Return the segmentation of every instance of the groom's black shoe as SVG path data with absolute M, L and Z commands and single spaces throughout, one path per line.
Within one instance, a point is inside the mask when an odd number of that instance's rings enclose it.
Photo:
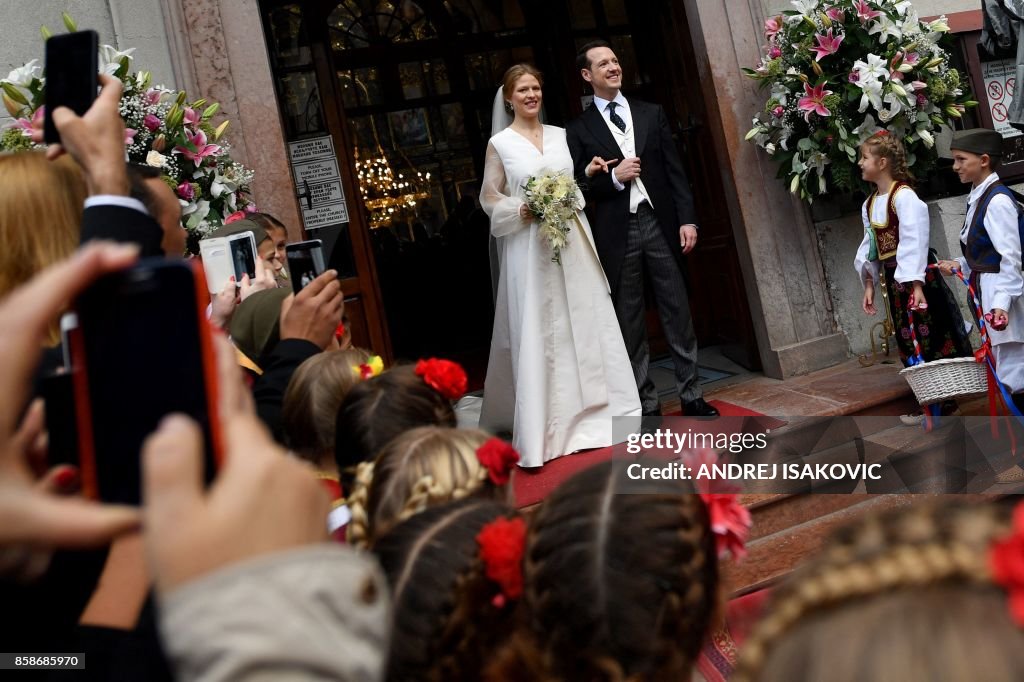
M 705 417 L 716 417 L 720 414 L 718 410 L 709 404 L 702 398 L 698 398 L 694 400 L 687 402 L 682 405 L 682 413 L 684 416 Z

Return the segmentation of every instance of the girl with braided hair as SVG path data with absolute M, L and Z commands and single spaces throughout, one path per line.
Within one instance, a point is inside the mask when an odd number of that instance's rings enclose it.
M 744 646 L 733 682 L 859 682 L 866 679 L 875 682 L 1014 682 L 1024 676 L 1024 604 L 1019 603 L 1024 585 L 1024 506 L 1017 509 L 1016 534 L 1011 536 L 1010 511 L 1004 506 L 935 501 L 865 518 L 835 535 L 820 552 L 777 589 L 767 614 Z M 1014 623 L 1006 594 L 995 581 L 1005 582 L 1018 606 Z
M 523 619 L 515 634 L 490 664 L 485 680 L 530 679 L 552 681 L 637 681 L 688 680 L 719 603 L 718 563 L 708 507 L 684 482 L 659 480 L 644 482 L 643 494 L 626 494 L 623 467 L 604 461 L 569 479 L 548 497 L 531 518 L 524 565 Z
M 862 308 L 866 315 L 877 315 L 874 301 L 876 281 L 884 287 L 901 362 L 907 367 L 915 353 L 907 311 L 914 311 L 917 338 L 924 362 L 953 357 L 970 357 L 973 353 L 968 336 L 970 327 L 965 324 L 952 293 L 939 272 L 927 266 L 938 262 L 934 250 L 929 249 L 930 222 L 927 205 L 917 196 L 912 187 L 914 180 L 907 167 L 906 152 L 899 138 L 883 130 L 868 138 L 861 146 L 859 164 L 863 179 L 876 187 L 861 208 L 865 233 L 855 258 L 854 267 L 864 286 Z M 906 424 L 918 424 L 924 419 L 920 411 L 903 419 Z M 956 409 L 956 402 L 951 401 L 942 407 L 947 414 Z
M 524 521 L 506 506 L 490 500 L 466 499 L 443 506 L 432 507 L 398 524 L 373 546 L 388 581 L 392 596 L 392 632 L 386 679 L 393 682 L 415 681 L 444 682 L 479 681 L 482 668 L 500 643 L 508 637 L 515 612 L 512 604 L 522 593 L 521 557 L 526 531 Z
M 512 447 L 481 430 L 459 429 L 435 426 L 424 426 L 407 431 L 389 442 L 372 462 L 358 464 L 354 488 L 348 502 L 352 517 L 348 532 L 348 542 L 362 546 L 368 545 L 399 522 L 430 507 L 471 496 L 499 500 L 507 499 L 506 487 L 512 469 L 518 460 L 518 455 Z

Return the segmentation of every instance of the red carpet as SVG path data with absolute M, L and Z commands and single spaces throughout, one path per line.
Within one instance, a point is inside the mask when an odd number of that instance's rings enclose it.
M 611 458 L 613 453 L 613 446 L 578 453 L 554 459 L 541 467 L 528 469 L 517 469 L 514 473 L 512 483 L 517 507 L 523 507 L 538 503 L 560 484 L 576 473 L 593 465 Z M 723 417 L 756 417 L 764 428 L 774 429 L 786 424 L 786 422 L 724 401 L 710 400 L 710 404 L 717 408 Z M 700 421 L 703 425 L 714 424 L 714 421 Z M 664 416 L 680 416 L 679 411 Z M 615 447 L 625 447 L 621 445 Z

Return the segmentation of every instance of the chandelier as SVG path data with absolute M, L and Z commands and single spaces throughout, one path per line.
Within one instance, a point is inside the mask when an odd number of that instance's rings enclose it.
M 415 169 L 403 153 L 402 155 L 409 169 L 409 179 L 402 171 L 396 175 L 378 142 L 375 156 L 360 160 L 358 145 L 354 148 L 355 169 L 363 201 L 369 215 L 370 228 L 374 229 L 392 224 L 395 220 L 414 214 L 418 202 L 429 197 L 430 193 L 426 188 L 430 178 L 430 172 L 423 173 Z

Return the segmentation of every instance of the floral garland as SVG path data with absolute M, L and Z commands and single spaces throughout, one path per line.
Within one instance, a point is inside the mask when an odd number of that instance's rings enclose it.
M 927 24 L 920 21 L 909 0 L 791 0 L 794 8 L 765 20 L 764 33 L 768 43 L 758 67 L 743 71 L 770 91 L 763 110 L 756 114 L 746 138 L 765 150 L 780 165 L 777 177 L 786 179 L 791 192 L 810 202 L 834 185 L 847 192 L 862 188 L 857 163 L 857 146 L 882 128 L 901 137 L 908 151 L 908 166 L 922 176 L 935 163 L 934 134 L 941 126 L 950 126 L 969 108 L 977 105 L 964 90 L 961 74 L 949 64 L 949 53 L 941 46 L 949 30 L 944 16 Z
M 182 223 L 195 242 L 220 226 L 231 213 L 256 211 L 250 192 L 254 172 L 231 159 L 229 143 L 222 137 L 230 122 L 225 120 L 215 127 L 212 120 L 220 105 L 201 99 L 189 102 L 185 92 L 152 85 L 150 72 L 130 72 L 133 48 L 121 51 L 104 44 L 99 51 L 99 71 L 118 78 L 123 84 L 120 112 L 126 126 L 126 150 L 130 162 L 159 168 L 165 181 L 175 193 L 182 207 Z M 4 105 L 15 121 L 0 134 L 0 151 L 16 151 L 34 148 L 29 136 L 33 121 L 42 120 L 46 78 L 39 60 L 33 59 L 0 80 Z M 69 31 L 78 30 L 72 19 L 65 13 L 64 22 Z M 48 38 L 50 33 L 44 26 L 43 37 Z

